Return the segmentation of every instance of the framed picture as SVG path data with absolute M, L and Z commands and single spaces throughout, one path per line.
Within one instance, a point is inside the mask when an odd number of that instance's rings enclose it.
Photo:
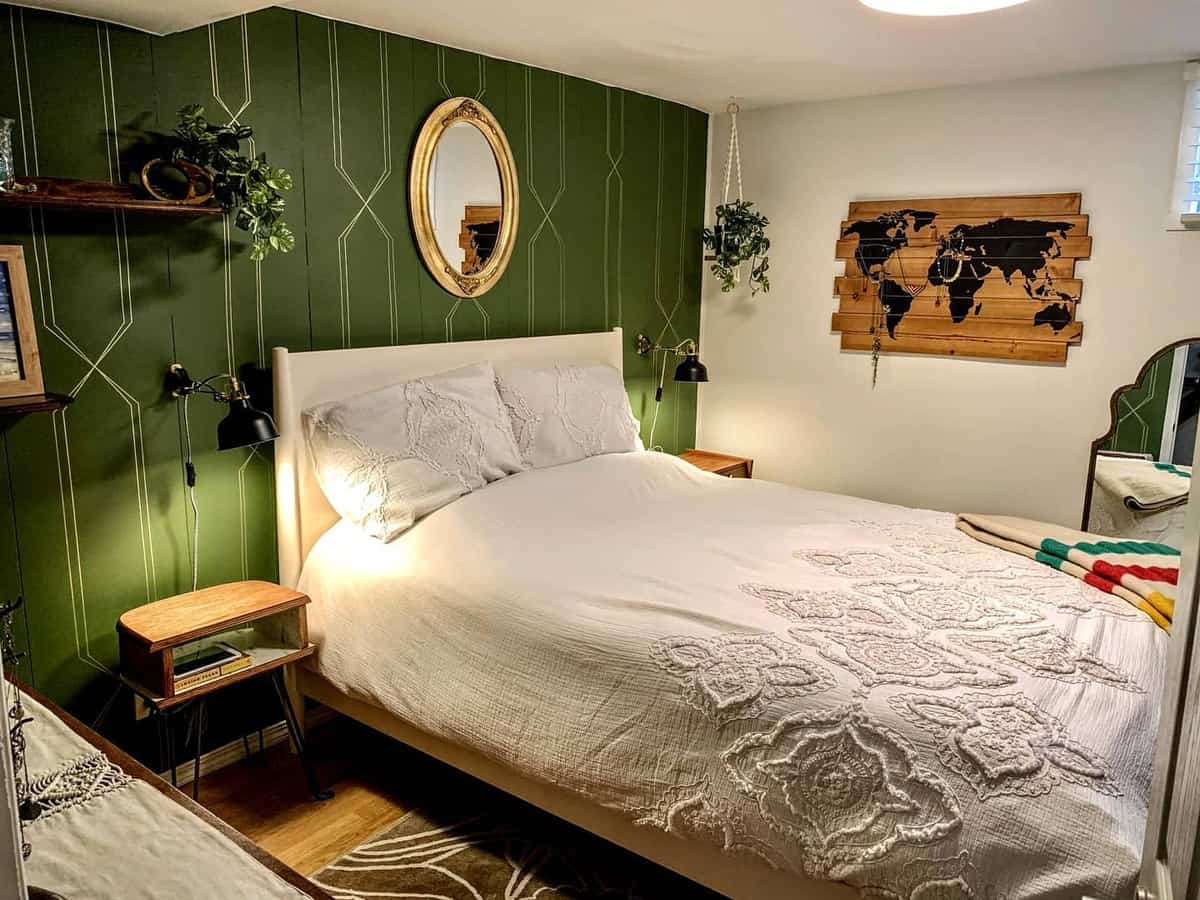
M 0 245 L 0 398 L 43 394 L 44 388 L 36 339 L 36 331 L 22 246 L 16 245 Z

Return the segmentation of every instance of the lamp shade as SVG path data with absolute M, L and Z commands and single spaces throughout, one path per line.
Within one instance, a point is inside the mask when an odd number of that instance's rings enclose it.
M 677 367 L 674 374 L 674 381 L 681 382 L 703 383 L 708 381 L 707 368 L 699 361 L 697 354 L 687 354 Z
M 267 414 L 253 407 L 244 396 L 230 401 L 228 415 L 217 425 L 218 450 L 228 450 L 275 440 L 279 436 L 273 419 Z

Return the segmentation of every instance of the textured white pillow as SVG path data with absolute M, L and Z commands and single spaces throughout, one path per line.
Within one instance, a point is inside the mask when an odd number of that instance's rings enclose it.
M 606 365 L 560 365 L 536 368 L 500 366 L 496 371 L 500 396 L 508 413 L 519 452 L 526 466 L 536 468 L 558 465 L 601 454 L 639 450 L 638 425 L 632 414 L 622 378 L 617 369 Z
M 398 384 L 304 410 L 303 421 L 317 477 L 330 504 L 341 515 L 380 540 L 391 541 L 421 517 L 475 489 L 523 468 L 506 414 L 500 401 L 491 364 L 479 364 Z

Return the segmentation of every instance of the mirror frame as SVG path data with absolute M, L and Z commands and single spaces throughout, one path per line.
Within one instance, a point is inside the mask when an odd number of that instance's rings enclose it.
M 1087 532 L 1093 495 L 1096 460 L 1099 451 L 1107 441 L 1111 439 L 1116 431 L 1119 419 L 1118 403 L 1121 395 L 1130 390 L 1134 389 L 1143 382 L 1153 364 L 1164 354 L 1185 345 L 1200 343 L 1200 336 L 1175 341 L 1156 350 L 1141 367 L 1133 382 L 1119 387 L 1114 391 L 1109 401 L 1110 415 L 1110 424 L 1107 431 L 1091 443 L 1080 530 Z
M 514 157 L 505 133 L 495 116 L 479 101 L 466 97 L 454 97 L 439 104 L 426 119 L 417 136 L 410 169 L 409 194 L 411 219 L 417 246 L 427 269 L 443 289 L 459 298 L 476 298 L 494 287 L 508 266 L 514 249 L 519 213 L 518 181 Z M 448 128 L 457 123 L 466 123 L 478 129 L 487 141 L 495 158 L 501 185 L 502 216 L 494 250 L 486 265 L 477 274 L 463 275 L 447 260 L 436 239 L 430 207 L 428 189 L 432 164 L 439 141 Z

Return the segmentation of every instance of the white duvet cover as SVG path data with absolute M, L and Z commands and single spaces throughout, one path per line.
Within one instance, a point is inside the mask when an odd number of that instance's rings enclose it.
M 1066 575 L 976 542 L 954 530 L 952 517 L 782 486 L 714 477 L 663 454 L 630 452 L 510 476 L 438 510 L 391 544 L 382 544 L 341 522 L 311 552 L 299 586 L 314 598 L 311 614 L 321 673 L 340 687 L 439 737 L 483 752 L 525 775 L 581 793 L 639 823 L 813 877 L 848 882 L 869 896 L 891 898 L 1111 898 L 1130 895 L 1138 866 L 1167 636 L 1140 612 Z

